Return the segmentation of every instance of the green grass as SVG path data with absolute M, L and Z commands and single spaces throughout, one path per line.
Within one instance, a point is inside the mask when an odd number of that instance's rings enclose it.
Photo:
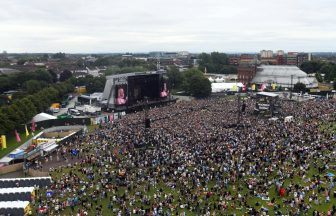
M 324 123 L 320 125 L 320 130 L 325 133 L 332 135 L 332 134 L 336 134 L 336 122 L 330 122 L 328 123 Z
M 269 208 L 269 215 L 274 215 L 274 207 L 268 206 L 269 202 L 250 194 L 250 193 L 245 183 L 245 180 L 253 176 L 245 176 L 244 178 L 234 184 L 230 184 L 226 191 L 230 191 L 233 196 L 238 195 L 238 188 L 239 184 L 242 188 L 239 192 L 242 196 L 246 198 L 248 205 L 257 209 L 258 210 L 262 207 Z M 291 215 L 298 207 L 291 208 L 289 205 L 284 204 L 285 199 L 292 198 L 293 194 L 292 192 L 289 196 L 280 197 L 275 190 L 275 186 L 271 185 L 268 190 L 270 200 L 275 199 L 275 203 L 279 206 L 279 210 L 284 214 Z M 314 209 L 325 213 L 336 204 L 336 198 L 333 197 L 333 193 L 336 188 L 334 187 L 331 191 L 330 202 L 326 204 L 325 199 L 324 192 L 318 193 L 319 200 L 320 205 L 316 205 L 312 201 L 311 208 L 306 214 L 311 216 Z M 181 197 L 183 201 L 186 198 L 180 195 L 180 190 L 184 185 L 178 185 L 176 189 L 173 189 L 164 184 L 164 182 L 160 181 L 155 189 L 153 186 L 146 194 L 152 196 L 157 190 L 162 189 L 165 194 L 172 194 L 174 198 L 173 205 L 178 205 L 177 200 Z M 323 161 L 317 157 L 310 162 L 310 167 L 306 174 L 307 178 L 312 179 L 312 175 L 319 175 L 324 182 L 324 175 L 329 172 L 336 174 L 336 171 L 330 169 L 318 174 L 317 168 L 312 164 L 316 164 L 319 166 L 323 165 Z M 284 185 L 285 187 L 291 184 L 298 184 L 301 186 L 309 186 L 312 182 L 305 182 L 301 175 L 300 176 L 298 167 L 293 167 L 294 171 L 294 177 L 285 179 Z M 63 168 L 61 172 L 51 172 L 53 179 L 60 179 L 64 173 L 69 173 L 70 170 L 84 180 L 89 181 L 87 177 L 78 171 L 79 166 L 75 167 Z M 247 208 L 236 209 L 240 207 L 238 202 L 228 201 L 228 214 L 245 215 L 248 210 Z M 103 205 L 103 215 L 116 215 L 111 210 L 107 208 L 109 201 L 109 196 L 114 195 L 111 191 L 106 199 L 102 199 L 98 198 L 98 205 Z M 320 130 L 329 133 L 335 133 L 336 123 L 329 123 L 321 125 Z M 216 194 L 209 199 L 209 205 L 212 206 L 215 202 L 217 205 L 219 198 L 219 194 Z M 76 213 L 78 208 L 77 206 L 72 214 L 70 207 L 68 207 L 60 213 L 63 215 L 71 215 Z M 125 187 L 117 187 L 115 194 L 123 195 L 126 189 Z M 179 213 L 185 212 L 187 216 L 197 214 L 188 210 L 184 210 L 177 207 Z M 313 189 L 306 192 L 305 199 L 305 203 L 309 203 L 308 198 L 313 193 Z M 134 184 L 138 191 L 143 191 L 142 189 L 146 186 L 143 182 L 138 185 Z M 94 215 L 96 205 L 93 201 L 92 204 L 91 211 L 89 211 L 89 215 Z M 215 184 L 214 180 L 207 183 L 210 192 L 212 190 Z M 135 204 L 136 207 L 141 207 L 150 208 L 138 201 Z M 276 177 L 276 172 L 268 176 L 269 181 L 270 180 Z M 88 126 L 91 133 L 97 126 Z M 322 155 L 329 155 L 331 152 L 324 150 Z M 335 157 L 329 164 L 332 165 L 336 165 Z M 134 195 L 136 191 L 134 190 L 128 192 L 129 195 Z M 205 195 L 200 195 L 199 198 L 205 201 Z M 116 170 L 116 166 L 112 166 L 109 170 Z M 66 193 L 65 197 L 71 196 L 73 193 Z M 221 211 L 216 211 L 216 215 L 222 215 Z M 94 190 L 92 188 L 88 190 L 88 194 Z M 192 194 L 197 193 L 197 190 L 193 189 Z M 323 187 L 328 187 L 328 184 L 322 184 Z M 45 191 L 41 192 L 42 196 L 45 196 Z M 121 208 L 117 205 L 114 205 L 114 208 Z M 230 207 L 234 204 L 237 207 Z M 93 180 L 96 184 L 97 179 Z M 257 201 L 260 205 L 256 206 Z M 136 170 L 130 170 L 131 173 Z M 315 193 L 318 192 L 315 188 Z M 175 210 L 172 214 L 175 215 Z M 301 212 L 302 216 L 305 213 Z M 64 198 L 60 200 L 66 200 Z M 204 207 L 204 201 L 202 205 Z M 123 159 L 121 155 L 121 160 Z
M 24 131 L 20 133 L 21 142 L 18 143 L 16 140 L 16 139 L 15 135 L 11 136 L 6 136 L 7 144 L 7 148 L 5 149 L 1 149 L 0 152 L 0 158 L 4 157 L 5 156 L 23 144 L 28 140 L 33 137 L 30 131 L 30 134 L 27 138 Z M 35 131 L 35 135 L 39 133 L 41 131 Z
M 98 125 L 88 125 L 87 128 L 88 128 L 88 132 L 91 133 L 92 132 L 100 126 Z
M 259 210 L 262 206 L 269 209 L 269 215 L 274 215 L 274 208 L 267 205 L 269 201 L 264 201 L 260 198 L 250 195 L 243 179 L 235 184 L 231 184 L 228 189 L 234 197 L 238 192 L 238 185 L 242 186 L 240 193 L 242 196 L 247 198 L 247 202 L 249 206 L 252 206 Z M 157 190 L 162 189 L 164 193 L 173 195 L 174 199 L 173 205 L 178 205 L 177 199 L 181 197 L 184 200 L 180 195 L 179 189 L 183 187 L 179 184 L 175 190 L 167 186 L 162 181 L 158 183 L 156 188 L 152 187 L 146 194 L 152 196 Z M 318 205 L 312 204 L 312 210 L 308 211 L 308 215 L 312 214 L 313 210 L 317 210 L 321 212 L 326 212 L 333 207 L 331 206 L 336 203 L 336 199 L 332 195 L 335 188 L 331 190 L 330 202 L 325 204 L 325 198 L 322 191 L 319 195 L 320 204 Z M 284 214 L 291 214 L 290 211 L 296 209 L 296 207 L 292 209 L 291 207 L 283 204 L 284 200 L 289 197 L 280 198 L 275 191 L 274 184 L 268 189 L 270 201 L 273 197 L 276 203 L 280 208 L 279 210 Z M 78 171 L 79 166 L 75 167 L 69 168 L 63 168 L 61 172 L 51 172 L 53 179 L 60 179 L 63 173 L 69 173 L 70 170 L 84 180 L 88 181 L 87 177 Z M 310 184 L 304 182 L 301 176 L 298 173 L 291 178 L 285 179 L 285 187 L 289 184 L 298 184 L 302 186 L 307 186 Z M 228 213 L 230 214 L 235 213 L 238 215 L 246 215 L 248 209 L 244 208 L 238 209 L 239 205 L 237 201 L 235 204 L 235 208 L 231 207 L 234 201 L 228 201 L 229 206 Z M 109 195 L 114 195 L 111 192 L 106 199 L 102 199 L 98 198 L 98 205 L 103 205 L 103 215 L 112 215 L 111 209 L 107 208 L 109 201 Z M 307 173 L 307 177 L 311 177 L 318 174 L 317 169 L 312 166 Z M 219 195 L 214 195 L 208 200 L 211 207 L 214 203 L 218 203 Z M 116 194 L 123 195 L 125 192 L 126 187 L 117 187 Z M 187 215 L 196 215 L 196 213 L 181 209 L 178 206 L 178 212 L 181 213 L 185 211 Z M 62 213 L 62 215 L 71 215 L 72 213 L 70 207 L 67 207 Z M 215 184 L 215 181 L 210 181 L 207 186 L 211 192 Z M 89 213 L 90 215 L 94 215 L 96 206 L 93 201 L 91 209 L 92 209 Z M 142 191 L 146 184 L 135 185 L 138 191 Z M 144 205 L 138 201 L 134 206 L 149 208 L 149 206 Z M 312 191 L 307 191 L 305 198 L 306 203 L 308 203 L 308 198 L 312 193 Z M 322 180 L 324 175 L 328 172 L 336 172 L 332 170 L 328 170 L 320 174 Z M 134 190 L 128 192 L 129 195 L 134 195 L 136 191 Z M 65 197 L 71 196 L 73 193 L 66 193 Z M 205 195 L 201 195 L 199 198 L 205 200 Z M 95 188 L 88 190 L 88 193 L 92 192 Z M 119 208 L 120 206 L 114 204 L 114 208 Z M 317 160 L 317 164 L 321 165 L 321 161 Z M 112 170 L 116 170 L 116 167 L 112 166 Z M 261 205 L 256 206 L 257 201 Z M 75 207 L 75 213 L 79 207 Z M 336 165 L 336 162 L 333 162 L 332 165 Z M 270 180 L 274 176 L 269 176 Z M 196 193 L 196 189 L 191 192 Z M 325 187 L 328 185 L 322 185 Z M 42 194 L 46 194 L 43 191 Z M 65 198 L 61 199 L 65 201 Z M 221 213 L 218 210 L 217 213 Z M 203 202 L 202 206 L 204 206 Z

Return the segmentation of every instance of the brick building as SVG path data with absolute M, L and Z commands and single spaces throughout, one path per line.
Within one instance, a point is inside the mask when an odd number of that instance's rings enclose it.
M 277 55 L 276 57 L 277 65 L 286 65 L 286 59 L 284 55 Z
M 229 64 L 232 65 L 239 65 L 240 57 L 234 56 L 236 57 L 229 57 Z
M 243 83 L 246 84 L 250 83 L 254 77 L 256 73 L 256 66 L 254 65 L 239 65 L 238 70 L 238 80 Z
M 288 52 L 287 57 L 287 65 L 295 65 L 296 67 L 297 63 L 297 59 L 298 53 L 296 52 Z

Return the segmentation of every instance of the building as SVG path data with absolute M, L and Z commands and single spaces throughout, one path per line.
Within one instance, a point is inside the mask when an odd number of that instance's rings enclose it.
M 238 80 L 242 83 L 246 84 L 251 83 L 251 82 L 254 77 L 256 73 L 256 66 L 252 65 L 239 65 L 238 70 Z
M 265 50 L 261 50 L 260 53 L 260 57 L 262 58 L 266 58 L 267 56 L 267 51 Z
M 252 54 L 241 54 L 240 57 L 239 64 L 255 64 L 257 60 L 256 57 L 256 55 Z
M 236 56 L 231 56 L 233 57 L 229 57 L 229 64 L 232 65 L 239 65 L 240 59 L 240 57 Z
M 297 59 L 298 53 L 296 52 L 288 52 L 287 57 L 287 65 L 295 65 L 296 67 L 297 63 Z
M 277 52 L 277 56 L 284 56 L 285 54 L 286 53 L 282 50 L 278 50 Z
M 123 54 L 122 56 L 122 60 L 126 60 L 133 59 L 133 55 L 131 54 Z
M 276 58 L 264 58 L 260 60 L 261 65 L 262 64 L 271 65 L 277 65 L 277 63 L 278 63 Z
M 299 53 L 297 56 L 297 65 L 299 68 L 302 64 L 303 63 L 309 61 L 309 54 L 307 53 Z
M 276 61 L 277 63 L 275 64 L 280 65 L 286 65 L 286 59 L 284 55 L 277 55 L 276 57 Z
M 273 51 L 271 50 L 262 50 L 260 53 L 261 60 L 262 59 L 268 59 L 273 58 Z
M 309 53 L 308 56 L 308 61 L 312 61 L 312 53 Z
M 251 82 L 257 84 L 264 84 L 268 85 L 275 84 L 282 87 L 289 88 L 293 87 L 296 83 L 300 82 L 305 84 L 307 88 L 315 88 L 319 85 L 315 77 L 309 77 L 305 72 L 301 70 L 296 66 L 280 66 L 262 65 L 257 68 L 256 73 L 254 77 Z

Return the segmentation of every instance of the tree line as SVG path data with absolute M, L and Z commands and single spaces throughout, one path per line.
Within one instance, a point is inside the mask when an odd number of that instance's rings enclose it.
M 35 86 L 30 83 L 28 81 L 34 80 L 39 82 L 39 85 L 46 85 L 50 83 L 54 83 L 57 82 L 57 74 L 53 71 L 51 70 L 39 69 L 33 72 L 26 72 L 16 73 L 8 75 L 1 75 L 0 78 L 0 93 L 11 90 L 14 90 L 28 87 Z M 33 84 L 36 84 L 36 82 L 34 83 Z
M 314 73 L 315 73 L 316 79 L 320 82 L 329 82 L 334 81 L 335 84 L 336 80 L 336 64 L 331 62 L 313 61 L 309 61 L 311 62 L 305 62 L 301 65 L 300 69 L 309 74 Z M 324 77 L 321 75 L 324 74 Z
M 64 82 L 52 84 L 45 88 L 33 94 L 20 99 L 16 100 L 10 105 L 2 106 L 0 109 L 0 134 L 7 134 L 11 133 L 18 128 L 22 128 L 22 125 L 30 121 L 32 117 L 41 112 L 44 112 L 50 105 L 53 102 L 61 100 L 63 96 L 70 92 L 72 92 L 74 88 L 73 84 L 69 81 Z
M 207 73 L 222 74 L 236 74 L 237 72 L 237 67 L 230 65 L 229 64 L 229 60 L 228 56 L 225 53 L 213 52 L 209 54 L 205 53 L 201 53 L 198 58 L 199 70 L 204 71 L 206 67 L 206 69 Z

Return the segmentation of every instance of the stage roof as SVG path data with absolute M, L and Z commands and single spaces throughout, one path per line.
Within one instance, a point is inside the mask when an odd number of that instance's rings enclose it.
M 259 66 L 255 76 L 252 81 L 252 83 L 261 84 L 271 83 L 275 83 L 283 87 L 290 87 L 298 82 L 304 83 L 305 84 L 307 88 L 313 88 L 317 87 L 318 83 L 315 77 L 309 77 L 306 73 L 295 66 L 272 65 L 263 65 Z

